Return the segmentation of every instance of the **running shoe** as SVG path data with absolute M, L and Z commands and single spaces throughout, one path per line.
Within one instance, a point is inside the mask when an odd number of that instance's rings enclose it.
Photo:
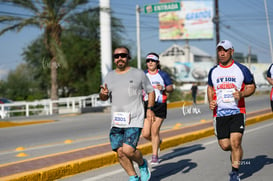
M 152 155 L 151 165 L 158 165 L 159 163 L 159 161 L 158 156 L 154 155 Z
M 139 168 L 141 176 L 140 179 L 141 177 L 141 181 L 149 181 L 150 177 L 151 177 L 151 173 L 149 169 L 148 164 L 146 159 L 143 159 L 144 163 L 141 167 L 140 165 Z
M 234 171 L 230 173 L 230 181 L 240 181 L 240 178 L 238 172 Z
M 130 176 L 129 179 L 129 181 L 140 181 L 140 178 L 137 176 Z

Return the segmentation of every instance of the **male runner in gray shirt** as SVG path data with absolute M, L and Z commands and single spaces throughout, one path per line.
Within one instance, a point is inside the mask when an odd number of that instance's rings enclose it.
M 112 112 L 111 110 L 112 120 L 110 134 L 110 139 L 112 150 L 117 152 L 119 161 L 122 166 L 130 177 L 129 180 L 134 181 L 140 180 L 134 168 L 132 161 L 135 161 L 139 166 L 141 178 L 141 181 L 148 181 L 151 176 L 147 161 L 142 156 L 141 152 L 136 149 L 143 125 L 144 121 L 144 108 L 142 98 L 142 91 L 148 92 L 148 100 L 147 119 L 155 119 L 155 116 L 151 108 L 154 106 L 155 96 L 154 90 L 149 80 L 146 76 L 143 71 L 129 66 L 128 64 L 130 57 L 129 49 L 125 47 L 120 47 L 115 49 L 114 54 L 114 62 L 116 65 L 116 69 L 108 73 L 105 78 L 104 86 L 101 86 L 100 99 L 106 101 L 110 96 L 112 103 Z

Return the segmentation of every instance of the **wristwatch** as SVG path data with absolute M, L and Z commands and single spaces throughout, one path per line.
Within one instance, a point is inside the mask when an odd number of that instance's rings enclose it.
M 153 111 L 153 107 L 147 107 L 147 109 L 149 109 Z

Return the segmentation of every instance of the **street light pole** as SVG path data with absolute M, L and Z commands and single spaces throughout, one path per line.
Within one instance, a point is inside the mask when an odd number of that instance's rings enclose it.
M 219 43 L 220 39 L 220 32 L 219 23 L 220 19 L 219 15 L 218 0 L 215 0 L 215 14 L 214 21 L 215 25 L 216 39 L 216 45 Z M 218 63 L 218 55 L 216 50 L 216 60 L 217 58 L 216 62 Z
M 110 5 L 110 0 L 100 0 L 100 42 L 101 62 L 101 79 L 103 83 L 104 78 L 108 72 L 112 69 L 112 47 L 111 28 L 111 24 Z
M 136 5 L 136 25 L 137 41 L 137 68 L 140 69 L 141 69 L 141 50 L 140 35 L 140 10 L 141 10 L 139 6 L 140 5 Z
M 268 36 L 269 38 L 270 52 L 272 63 L 273 61 L 273 52 L 272 43 L 271 34 L 269 21 L 268 12 L 267 6 L 267 2 L 268 1 L 264 0 L 265 11 L 267 23 Z

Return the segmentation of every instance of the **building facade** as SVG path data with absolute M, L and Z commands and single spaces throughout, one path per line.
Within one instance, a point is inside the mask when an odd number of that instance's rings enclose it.
M 160 54 L 160 63 L 163 67 L 167 67 L 172 71 L 176 78 L 177 83 L 178 82 L 206 82 L 207 80 L 207 76 L 209 69 L 216 63 L 215 59 L 205 52 L 193 46 L 186 45 L 182 46 L 175 44 L 170 47 Z

